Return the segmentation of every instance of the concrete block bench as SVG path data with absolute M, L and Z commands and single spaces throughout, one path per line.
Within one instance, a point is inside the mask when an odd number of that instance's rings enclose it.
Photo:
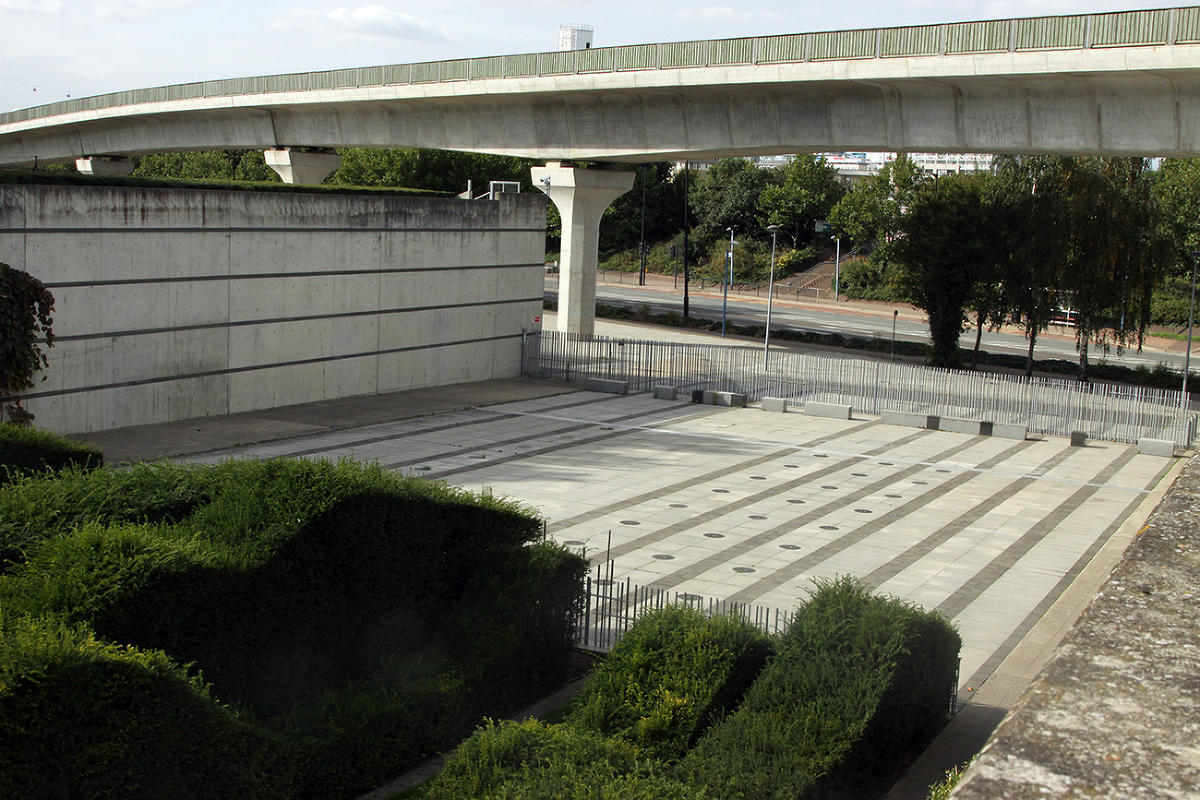
M 589 378 L 586 385 L 587 391 L 592 391 L 619 394 L 628 394 L 629 388 L 629 381 L 611 379 L 595 378 Z
M 1146 438 L 1137 439 L 1138 453 L 1166 457 L 1174 457 L 1174 443 L 1169 440 Z
M 655 399 L 674 400 L 676 397 L 676 390 L 673 385 L 655 385 L 653 389 Z
M 747 395 L 744 393 L 724 391 L 718 391 L 714 393 L 715 395 L 715 404 L 719 406 L 741 407 L 744 408 L 747 404 Z
M 1070 446 L 1075 447 L 1087 447 L 1088 435 L 1085 431 L 1072 431 L 1070 435 Z
M 806 401 L 804 404 L 804 413 L 807 415 L 829 418 L 847 420 L 851 419 L 852 415 L 852 406 L 845 404 L 841 404 L 822 402 Z
M 885 424 L 898 425 L 910 427 L 938 429 L 938 417 L 926 415 L 921 413 L 892 410 L 883 410 L 880 417 L 880 421 Z
M 972 435 L 991 436 L 993 431 L 993 423 L 989 422 L 949 417 L 940 417 L 938 424 L 938 430 L 968 434 Z
M 779 413 L 783 413 L 787 411 L 788 407 L 788 401 L 786 398 L 768 397 L 764 396 L 761 401 L 762 410 Z
M 1024 441 L 1027 437 L 1028 432 L 1027 426 L 1013 423 L 995 423 L 992 427 L 992 435 L 996 437 Z

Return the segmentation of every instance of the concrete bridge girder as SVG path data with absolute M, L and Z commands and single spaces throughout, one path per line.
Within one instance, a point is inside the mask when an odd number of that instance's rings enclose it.
M 612 201 L 632 188 L 635 175 L 632 171 L 579 168 L 552 161 L 543 167 L 532 167 L 533 184 L 548 195 L 559 211 L 562 224 L 557 324 L 560 331 L 589 336 L 594 333 L 599 224 L 604 211 Z

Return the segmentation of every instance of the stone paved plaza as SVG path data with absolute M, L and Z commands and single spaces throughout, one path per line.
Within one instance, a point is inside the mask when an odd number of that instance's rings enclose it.
M 611 552 L 616 578 L 640 585 L 791 610 L 806 594 L 813 578 L 852 574 L 874 589 L 943 612 L 959 626 L 963 639 L 961 686 L 980 684 L 1123 522 L 1146 517 L 1145 499 L 1174 461 L 1138 453 L 1133 446 L 1105 443 L 1072 448 L 1065 439 L 1018 441 L 884 425 L 872 417 L 844 421 L 653 399 L 575 391 L 566 394 L 325 433 L 206 454 L 194 460 L 278 456 L 375 460 L 393 469 L 526 501 L 548 519 L 551 536 L 601 562 Z

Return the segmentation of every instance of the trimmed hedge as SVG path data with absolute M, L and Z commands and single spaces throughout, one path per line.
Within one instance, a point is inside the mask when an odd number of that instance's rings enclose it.
M 0 422 L 0 484 L 11 482 L 20 476 L 48 472 L 56 472 L 73 467 L 86 471 L 103 465 L 103 454 L 99 448 L 63 437 L 48 431 Z
M 710 729 L 681 764 L 680 775 L 720 797 L 788 799 L 862 795 L 883 787 L 902 755 L 913 751 L 945 723 L 961 638 L 942 617 L 892 598 L 873 596 L 849 578 L 820 584 L 782 639 L 778 654 L 748 692 L 740 709 Z
M 52 617 L 0 615 L 0 764 L 0 796 L 28 798 L 229 798 L 270 798 L 288 796 L 292 757 L 282 739 L 250 723 L 213 699 L 198 676 L 179 666 L 160 651 L 146 651 L 99 641 L 85 625 L 68 625 Z
M 444 770 L 425 787 L 424 800 L 561 800 L 701 800 L 705 795 L 671 778 L 660 765 L 639 758 L 631 745 L 565 724 L 549 725 L 532 719 L 518 723 L 489 721 L 448 757 Z
M 538 542 L 541 521 L 517 504 L 387 472 L 374 464 L 274 460 L 229 462 L 211 468 L 159 464 L 120 471 L 71 472 L 58 480 L 23 480 L 0 491 L 0 514 L 16 510 L 20 522 L 3 531 L 7 548 L 21 558 L 0 581 L 0 606 L 10 614 L 54 618 L 69 626 L 84 626 L 102 640 L 141 650 L 161 650 L 176 663 L 195 663 L 212 686 L 213 695 L 242 708 L 287 743 L 298 767 L 297 797 L 337 797 L 369 788 L 467 734 L 484 714 L 502 712 L 543 692 L 564 676 L 572 642 L 569 621 L 578 599 L 585 561 L 556 545 Z M 115 764 L 113 768 L 149 776 L 164 765 Z
M 573 705 L 566 722 L 632 743 L 641 755 L 672 762 L 682 757 L 709 725 L 735 707 L 764 666 L 773 649 L 770 636 L 740 618 L 721 616 L 709 617 L 691 608 L 672 606 L 640 616 L 597 669 Z

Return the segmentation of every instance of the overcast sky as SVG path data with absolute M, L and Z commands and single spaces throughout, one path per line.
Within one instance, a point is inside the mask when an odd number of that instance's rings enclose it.
M 452 58 L 554 50 L 560 23 L 582 23 L 594 26 L 594 46 L 829 30 L 1171 6 L 1176 3 L 1139 3 L 1135 6 L 1101 0 L 999 0 L 947 3 L 930 0 L 862 0 L 852 3 L 769 0 L 637 0 L 441 0 L 416 3 L 385 0 L 360 4 L 308 0 L 241 2 L 226 0 L 102 0 L 93 3 L 65 0 L 0 0 L 0 27 L 5 45 L 0 50 L 0 111 L 104 92 L 210 79 Z

